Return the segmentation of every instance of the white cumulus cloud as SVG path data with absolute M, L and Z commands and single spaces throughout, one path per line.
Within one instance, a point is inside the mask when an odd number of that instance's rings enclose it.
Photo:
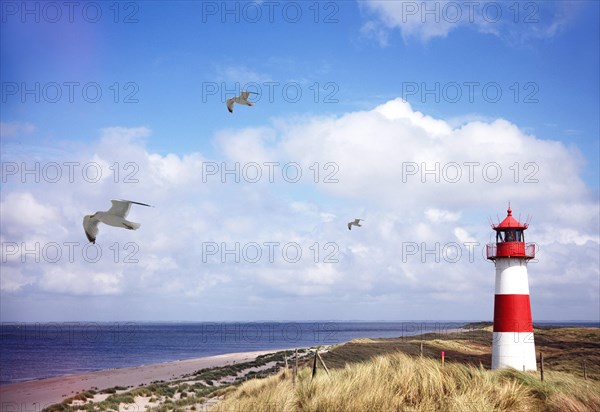
M 325 312 L 355 319 L 406 319 L 491 317 L 494 265 L 485 259 L 485 244 L 494 236 L 487 220 L 503 219 L 509 200 L 516 218 L 533 217 L 525 238 L 539 244 L 539 260 L 530 263 L 531 292 L 539 319 L 590 319 L 597 316 L 598 297 L 587 292 L 597 286 L 598 251 L 598 203 L 592 191 L 581 178 L 581 155 L 571 147 L 527 133 L 507 119 L 465 121 L 458 126 L 415 110 L 399 98 L 373 108 L 337 116 L 276 119 L 257 128 L 220 130 L 214 137 L 216 152 L 156 153 L 145 147 L 149 129 L 106 128 L 84 151 L 71 153 L 65 160 L 98 163 L 109 177 L 93 183 L 80 177 L 72 181 L 24 183 L 17 177 L 8 180 L 0 193 L 3 242 L 54 242 L 64 248 L 59 262 L 21 262 L 16 254 L 3 265 L 2 294 L 12 299 L 2 312 L 15 313 L 31 293 L 58 299 L 68 294 L 80 306 L 90 299 L 113 299 L 125 311 L 137 301 L 162 301 L 162 305 L 148 308 L 148 319 L 198 319 L 194 308 L 214 308 L 214 317 L 225 314 L 232 319 L 293 319 L 300 303 L 313 302 Z M 132 207 L 129 218 L 143 225 L 135 232 L 101 225 L 96 247 L 102 249 L 102 258 L 93 263 L 83 253 L 87 243 L 82 226 L 83 214 L 110 208 L 110 199 L 123 198 L 153 204 L 154 208 Z M 267 172 L 258 183 L 203 174 L 208 164 L 235 170 L 236 161 L 241 171 L 244 165 L 271 162 L 283 165 L 294 161 L 303 173 L 295 183 L 284 178 L 281 167 L 276 169 L 271 183 Z M 579 293 L 582 298 L 572 309 L 559 303 L 565 284 L 571 288 L 564 301 Z M 67 257 L 65 242 L 78 242 L 71 262 Z M 364 219 L 362 228 L 347 229 L 347 223 L 357 217 Z M 117 163 L 121 171 L 116 183 L 111 167 Z M 69 318 L 70 312 L 55 315 Z

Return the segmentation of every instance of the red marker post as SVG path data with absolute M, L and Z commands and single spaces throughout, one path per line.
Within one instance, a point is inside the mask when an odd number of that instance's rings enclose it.
M 441 353 L 441 365 L 444 366 L 445 353 L 443 350 Z

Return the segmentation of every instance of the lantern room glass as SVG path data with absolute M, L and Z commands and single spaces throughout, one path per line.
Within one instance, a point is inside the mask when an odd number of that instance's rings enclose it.
M 509 229 L 501 231 L 499 229 L 496 233 L 496 243 L 509 242 L 524 242 L 524 234 L 522 229 Z

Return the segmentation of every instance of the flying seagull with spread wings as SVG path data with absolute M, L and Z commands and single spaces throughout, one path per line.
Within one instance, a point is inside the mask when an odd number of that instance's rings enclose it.
M 258 94 L 258 93 L 247 91 L 242 91 L 239 96 L 232 98 L 227 99 L 226 101 L 226 105 L 230 113 L 232 113 L 233 109 L 234 103 L 236 103 L 249 106 L 253 106 L 255 104 L 253 103 L 248 101 L 250 94 Z
M 111 200 L 112 206 L 107 212 L 99 211 L 92 215 L 87 215 L 84 217 L 83 224 L 84 230 L 87 237 L 90 242 L 95 244 L 96 237 L 98 233 L 98 227 L 99 223 L 103 223 L 112 226 L 129 229 L 130 230 L 137 230 L 141 225 L 138 223 L 128 221 L 126 218 L 129 212 L 131 205 L 134 204 L 151 207 L 150 205 L 143 203 L 125 200 Z
M 364 219 L 356 219 L 353 221 L 348 223 L 348 229 L 351 230 L 351 226 L 353 226 L 362 227 L 360 223 L 360 221 L 364 221 Z

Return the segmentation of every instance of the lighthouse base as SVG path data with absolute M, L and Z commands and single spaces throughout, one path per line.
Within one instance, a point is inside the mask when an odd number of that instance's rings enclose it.
M 533 332 L 493 332 L 492 369 L 513 368 L 521 371 L 526 370 L 536 371 L 537 367 Z

